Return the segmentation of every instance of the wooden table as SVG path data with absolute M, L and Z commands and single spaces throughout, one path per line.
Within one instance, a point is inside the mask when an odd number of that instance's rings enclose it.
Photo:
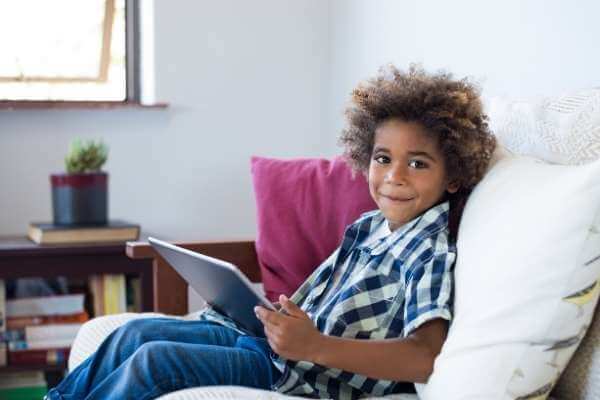
M 124 242 L 114 243 L 65 244 L 57 245 L 39 245 L 22 236 L 0 236 L 0 279 L 31 277 L 53 277 L 57 276 L 76 277 L 85 277 L 96 274 L 137 274 L 141 280 L 142 302 L 142 311 L 154 311 L 153 300 L 154 281 L 152 260 L 144 259 L 132 259 L 126 256 Z M 141 237 L 144 241 L 148 237 L 142 234 Z

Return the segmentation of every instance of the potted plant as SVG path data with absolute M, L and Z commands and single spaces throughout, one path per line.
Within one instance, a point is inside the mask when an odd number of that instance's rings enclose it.
M 78 138 L 71 142 L 69 151 L 65 159 L 66 173 L 50 174 L 52 190 L 53 220 L 55 225 L 105 225 L 108 221 L 108 174 L 100 170 L 107 160 L 108 148 L 102 141 L 89 141 L 83 142 Z

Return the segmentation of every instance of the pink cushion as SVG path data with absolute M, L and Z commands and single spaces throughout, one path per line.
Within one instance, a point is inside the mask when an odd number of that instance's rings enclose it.
M 256 248 L 264 286 L 268 298 L 276 300 L 279 294 L 291 295 L 316 267 L 338 247 L 346 227 L 355 220 L 364 212 L 375 209 L 376 205 L 370 196 L 365 178 L 357 173 L 353 178 L 350 168 L 340 156 L 332 160 L 311 158 L 286 160 L 258 157 L 252 157 L 252 174 L 257 206 L 258 232 Z

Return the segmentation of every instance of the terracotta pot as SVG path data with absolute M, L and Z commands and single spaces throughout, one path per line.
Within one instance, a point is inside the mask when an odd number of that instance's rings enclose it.
M 64 173 L 56 174 L 52 174 L 50 178 L 52 189 L 53 221 L 57 225 L 105 225 L 108 220 L 108 174 L 103 172 L 96 172 L 94 173 L 68 174 Z

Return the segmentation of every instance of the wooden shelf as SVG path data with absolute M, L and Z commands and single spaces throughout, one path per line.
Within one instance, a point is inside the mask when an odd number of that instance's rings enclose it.
M 127 101 L 123 102 L 119 101 L 0 101 L 0 111 L 35 110 L 45 110 L 62 109 L 66 110 L 73 109 L 96 110 L 119 109 L 164 109 L 168 107 L 168 103 L 163 102 L 151 104 L 144 104 L 137 102 Z
M 5 372 L 15 372 L 34 371 L 38 370 L 39 371 L 63 371 L 67 369 L 67 365 L 66 361 L 61 363 L 52 365 L 38 364 L 25 365 L 21 366 L 22 365 L 16 366 L 6 366 L 0 367 L 0 373 Z

